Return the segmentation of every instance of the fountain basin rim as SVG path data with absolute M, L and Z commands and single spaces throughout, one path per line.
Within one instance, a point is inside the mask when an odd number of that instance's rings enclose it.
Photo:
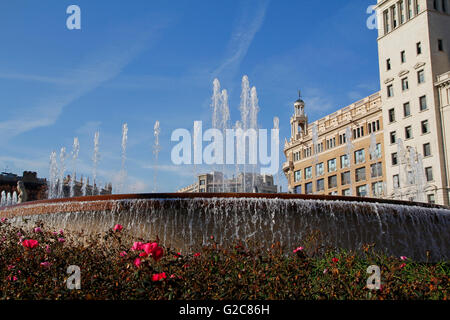
M 77 197 L 31 201 L 6 207 L 1 207 L 0 211 L 26 206 L 42 204 L 61 204 L 73 202 L 111 201 L 124 200 L 154 200 L 177 199 L 197 199 L 201 198 L 206 199 L 225 199 L 229 198 L 240 199 L 282 199 L 286 200 L 295 199 L 306 200 L 339 201 L 362 203 L 389 204 L 409 206 L 415 206 L 427 208 L 444 209 L 450 209 L 450 207 L 440 205 L 425 203 L 397 200 L 362 197 L 342 196 L 320 195 L 286 194 L 249 193 L 142 193 L 140 194 L 126 194 L 104 195 Z

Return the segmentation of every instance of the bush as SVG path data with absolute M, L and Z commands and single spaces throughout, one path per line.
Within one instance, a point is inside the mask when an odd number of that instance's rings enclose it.
M 86 234 L 48 231 L 41 222 L 30 230 L 24 230 L 4 220 L 0 224 L 0 299 L 148 299 L 161 300 L 184 299 L 216 299 L 259 300 L 290 299 L 449 299 L 449 262 L 430 264 L 415 262 L 405 257 L 389 257 L 375 252 L 373 245 L 368 245 L 358 254 L 344 250 L 320 247 L 314 234 L 300 247 L 290 249 L 291 254 L 284 254 L 285 250 L 275 243 L 270 250 L 255 249 L 256 245 L 236 243 L 221 248 L 213 239 L 198 252 L 184 255 L 171 248 L 163 248 L 158 245 L 158 239 L 148 242 L 143 239 L 135 239 L 118 225 L 105 234 Z M 67 268 L 71 265 L 79 266 L 81 271 L 81 290 L 67 290 Z M 371 275 L 365 272 L 370 265 L 378 265 L 381 270 L 381 290 L 369 290 L 366 286 L 367 278 Z

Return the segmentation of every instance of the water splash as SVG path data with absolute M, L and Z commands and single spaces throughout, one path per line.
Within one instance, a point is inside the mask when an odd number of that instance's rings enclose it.
M 15 190 L 12 195 L 11 204 L 12 205 L 16 205 L 18 201 L 17 194 L 17 193 Z
M 249 127 L 249 116 L 251 99 L 250 94 L 250 88 L 248 76 L 244 75 L 242 79 L 241 89 L 241 95 L 240 108 L 241 118 L 242 130 L 245 132 Z M 244 192 L 248 192 L 248 187 L 247 183 L 246 174 L 247 169 L 246 164 L 247 161 L 245 160 L 243 166 L 243 188 Z M 247 159 L 248 151 L 246 144 L 244 144 L 243 149 L 237 149 L 244 151 L 245 158 L 243 159 Z
M 125 191 L 126 179 L 127 175 L 126 170 L 126 152 L 128 136 L 128 127 L 127 123 L 124 123 L 122 127 L 122 141 L 121 145 L 122 149 L 121 160 L 121 168 L 119 182 L 119 188 L 118 193 L 122 193 Z
M 347 157 L 349 171 L 351 172 L 352 162 L 352 157 L 354 146 L 353 148 L 352 137 L 352 131 L 350 127 L 348 127 L 347 126 L 345 135 L 346 143 L 346 159 Z M 351 173 L 349 179 L 349 184 L 350 196 L 353 195 L 352 177 Z
M 50 156 L 50 165 L 48 193 L 48 198 L 51 199 L 57 198 L 57 189 L 58 173 L 57 156 L 56 152 L 53 151 Z
M 63 198 L 65 197 L 64 192 L 64 176 L 66 168 L 65 165 L 66 157 L 67 159 L 66 148 L 64 147 L 62 147 L 60 151 L 60 157 L 59 155 L 60 163 L 59 167 L 58 186 L 58 198 Z
M 155 161 L 154 168 L 154 185 L 153 192 L 157 192 L 157 174 L 158 160 L 158 156 L 161 148 L 160 147 L 159 141 L 160 129 L 160 124 L 158 120 L 155 122 L 154 129 L 154 136 L 155 140 L 153 150 L 154 157 Z
M 75 188 L 76 174 L 76 165 L 79 153 L 80 147 L 78 137 L 75 137 L 74 140 L 73 144 L 72 157 L 72 168 L 73 166 L 72 175 L 70 181 L 70 197 L 74 197 L 75 193 Z
M 6 192 L 4 191 L 1 192 L 0 203 L 0 207 L 2 207 L 6 206 Z
M 100 154 L 99 156 L 99 131 L 96 131 L 94 135 L 94 144 L 93 163 L 93 177 L 92 175 L 93 181 L 92 190 L 92 194 L 95 195 L 97 188 L 96 189 L 97 181 L 97 172 Z M 85 195 L 87 191 L 87 183 L 85 187 L 84 185 L 84 193 Z

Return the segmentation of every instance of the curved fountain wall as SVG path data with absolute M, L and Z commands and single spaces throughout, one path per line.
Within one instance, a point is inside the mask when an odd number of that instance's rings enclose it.
M 248 194 L 153 194 L 149 195 L 126 195 L 83 197 L 78 198 L 37 201 L 0 209 L 0 216 L 10 218 L 15 223 L 24 223 L 22 217 L 27 217 L 29 225 L 41 219 L 48 226 L 76 231 L 103 232 L 119 223 L 139 237 L 150 239 L 158 236 L 163 245 L 172 246 L 187 251 L 194 249 L 206 243 L 212 235 L 221 244 L 231 243 L 236 240 L 250 241 L 262 247 L 267 247 L 278 241 L 290 251 L 303 243 L 304 237 L 314 231 L 319 230 L 323 237 L 324 244 L 342 248 L 358 250 L 363 244 L 375 243 L 377 249 L 396 256 L 404 255 L 417 260 L 427 260 L 426 250 L 430 252 L 430 261 L 445 260 L 450 259 L 450 210 L 443 207 L 396 201 L 329 196 L 274 195 Z

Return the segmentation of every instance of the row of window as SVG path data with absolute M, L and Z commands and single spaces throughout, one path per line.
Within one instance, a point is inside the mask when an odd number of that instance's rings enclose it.
M 417 72 L 417 78 L 418 84 L 421 84 L 425 82 L 425 74 L 423 69 Z M 401 83 L 402 91 L 404 91 L 409 89 L 409 86 L 408 77 L 406 77 L 401 79 Z M 387 97 L 389 98 L 394 96 L 394 86 L 395 85 L 391 84 L 386 87 L 387 89 Z
M 444 50 L 444 44 L 443 39 L 437 39 L 437 50 L 443 52 Z M 400 53 L 400 63 L 402 64 L 406 62 L 407 60 L 406 51 L 404 50 L 403 49 Z M 416 45 L 416 53 L 417 55 L 421 55 L 422 53 L 422 46 L 421 42 L 417 42 Z M 386 61 L 386 70 L 388 71 L 392 69 L 392 63 L 391 58 L 387 58 Z
M 420 125 L 421 131 L 422 134 L 426 134 L 430 132 L 429 129 L 429 124 L 428 120 L 422 120 Z M 413 137 L 413 130 L 411 125 L 409 125 L 404 128 L 405 138 L 404 136 L 405 140 L 412 139 Z M 392 144 L 396 144 L 397 142 L 397 133 L 396 131 L 392 131 L 391 133 L 390 131 L 390 143 Z
M 299 182 L 303 179 L 302 174 L 304 171 L 304 179 L 307 180 L 312 179 L 313 175 L 313 167 L 309 166 L 303 170 L 298 170 L 294 172 L 294 182 Z M 360 164 L 365 162 L 365 152 L 364 148 L 359 150 L 355 151 L 355 164 Z M 373 167 L 372 175 L 371 173 L 372 178 L 376 177 L 381 176 L 382 172 L 381 167 L 381 163 L 371 164 L 371 170 Z M 348 155 L 340 155 L 340 165 L 341 169 L 350 168 L 350 161 Z M 327 161 L 327 172 L 330 173 L 337 171 L 337 162 L 336 158 Z M 323 162 L 315 164 L 315 173 L 316 177 L 323 175 L 325 171 L 324 164 Z M 376 159 L 381 159 L 381 144 L 377 144 L 374 151 L 374 155 Z M 362 170 L 359 170 L 364 168 L 364 176 L 363 180 L 365 180 L 365 167 L 356 169 L 358 175 L 362 174 Z M 355 181 L 359 181 L 358 177 Z M 372 158 L 372 155 L 369 156 Z
M 436 10 L 441 11 L 445 13 L 447 13 L 447 9 L 448 5 L 447 4 L 447 0 L 434 0 L 433 3 L 433 8 Z
M 431 182 L 434 180 L 433 175 L 433 171 L 432 167 L 426 167 L 425 170 L 425 177 L 427 182 Z M 416 184 L 415 177 L 415 173 L 412 171 L 408 171 L 407 174 L 407 183 L 408 185 L 412 185 Z M 394 175 L 393 176 L 393 189 L 397 189 L 401 187 L 400 183 L 400 179 L 398 174 Z
M 420 6 L 418 0 L 401 0 L 396 4 L 395 4 L 388 9 L 383 12 L 384 34 L 388 33 L 406 22 L 411 19 L 420 12 Z
M 303 158 L 307 158 L 313 155 L 312 147 L 307 147 L 303 149 L 303 153 L 299 151 L 293 153 L 293 162 L 299 161 Z M 380 120 L 376 120 L 368 123 L 367 124 L 368 133 L 370 134 L 376 132 L 380 130 Z M 364 136 L 365 133 L 364 126 L 362 126 L 357 128 L 353 129 L 353 140 Z M 333 148 L 336 147 L 336 138 L 334 137 L 325 140 L 326 151 Z M 346 133 L 344 133 L 339 135 L 338 140 L 339 145 L 345 144 L 347 141 Z M 325 143 L 321 142 L 317 144 L 317 153 L 320 153 L 324 151 L 324 144 Z
M 424 111 L 428 109 L 426 95 L 419 97 L 419 111 Z M 405 118 L 410 116 L 411 114 L 411 107 L 410 102 L 407 102 L 403 104 L 403 114 Z M 395 108 L 392 108 L 388 110 L 388 117 L 389 123 L 392 123 L 396 121 L 396 119 Z
M 383 194 L 384 186 L 382 181 L 378 181 L 371 184 L 372 190 L 372 195 L 375 197 L 381 196 Z M 309 182 L 304 185 L 304 191 L 301 184 L 295 187 L 295 193 L 300 194 L 304 193 L 307 194 L 313 194 L 313 182 Z M 363 197 L 368 196 L 368 185 L 364 184 L 356 187 L 356 196 Z M 316 192 L 324 191 L 324 179 L 320 179 L 316 181 Z M 342 190 L 342 195 L 347 196 L 351 196 L 351 188 L 346 189 Z M 333 176 L 328 178 L 328 183 L 335 183 L 332 181 L 337 181 L 335 176 Z M 338 195 L 337 191 L 331 191 L 328 195 Z
M 423 153 L 424 157 L 432 156 L 431 155 L 431 147 L 430 143 L 427 143 L 423 144 Z M 392 166 L 398 165 L 399 163 L 398 153 L 396 152 L 395 152 L 391 154 L 391 160 Z

